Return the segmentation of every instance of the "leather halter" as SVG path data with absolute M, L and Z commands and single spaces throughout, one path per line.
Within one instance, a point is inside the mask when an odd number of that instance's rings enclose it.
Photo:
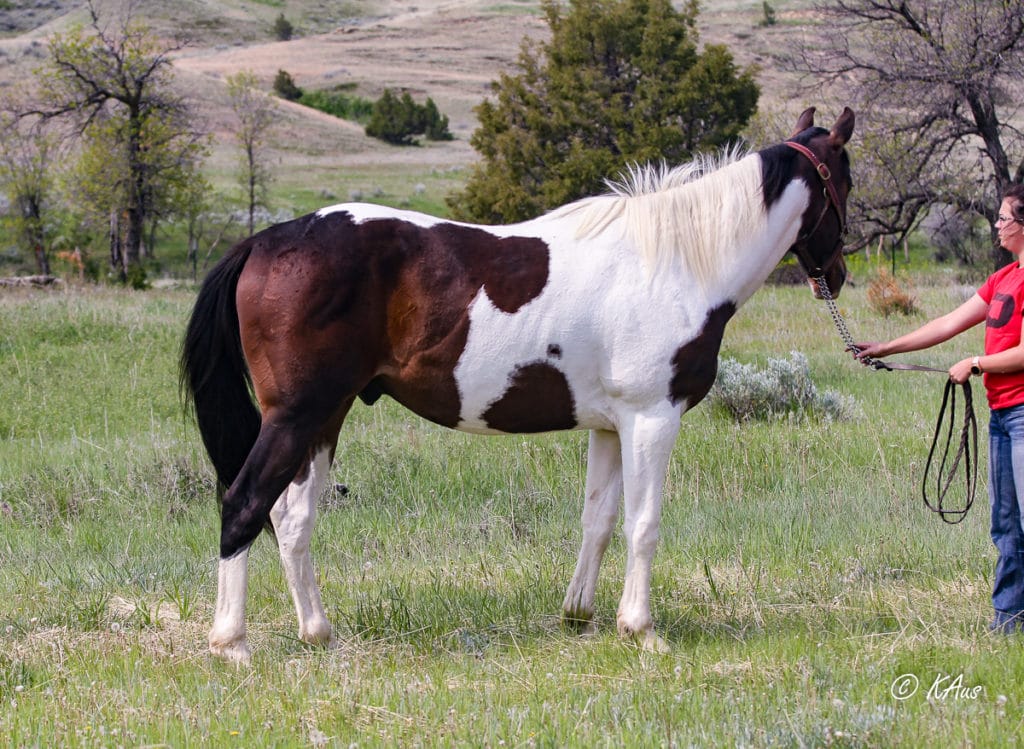
M 799 260 L 810 277 L 819 277 L 823 275 L 823 269 L 819 266 L 815 267 L 809 262 L 805 252 L 798 252 L 796 248 L 801 242 L 806 240 L 816 232 L 830 207 L 835 210 L 839 224 L 840 230 L 837 248 L 841 248 L 843 237 L 847 230 L 846 220 L 835 184 L 832 180 L 831 170 L 820 160 L 812 150 L 801 144 L 793 141 L 785 141 L 785 145 L 797 151 L 809 160 L 822 181 L 824 188 L 825 206 L 811 230 L 804 236 L 797 239 L 792 250 Z

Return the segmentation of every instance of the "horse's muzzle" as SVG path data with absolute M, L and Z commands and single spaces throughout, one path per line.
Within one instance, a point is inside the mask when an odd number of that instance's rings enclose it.
M 820 283 L 823 280 L 828 286 L 827 293 L 832 298 L 838 298 L 841 290 L 847 278 L 847 272 L 844 259 L 841 255 L 836 262 L 832 263 L 820 277 L 808 277 L 808 283 L 816 299 L 823 299 L 828 298 L 821 288 Z

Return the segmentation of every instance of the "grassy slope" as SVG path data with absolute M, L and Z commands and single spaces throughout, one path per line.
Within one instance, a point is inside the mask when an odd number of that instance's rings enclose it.
M 701 407 L 687 416 L 671 469 L 654 584 L 654 616 L 674 650 L 667 656 L 644 655 L 614 636 L 614 617 L 625 555 L 618 537 L 610 548 L 598 594 L 599 636 L 582 641 L 558 629 L 558 610 L 575 558 L 585 446 L 584 434 L 478 439 L 433 427 L 388 402 L 354 411 L 344 431 L 333 478 L 351 493 L 328 492 L 314 548 L 326 603 L 341 640 L 336 651 L 309 650 L 294 640 L 294 617 L 273 547 L 263 539 L 254 553 L 249 619 L 256 650 L 254 669 L 242 672 L 208 659 L 203 639 L 211 618 L 216 532 L 211 476 L 191 427 L 179 414 L 174 371 L 178 341 L 191 296 L 184 292 L 11 293 L 0 297 L 0 354 L 9 373 L 0 386 L 0 639 L 0 736 L 13 745 L 334 745 L 687 745 L 923 745 L 944 742 L 1005 745 L 1019 729 L 1024 663 L 1018 643 L 986 633 L 991 555 L 982 505 L 961 526 L 947 527 L 921 507 L 916 491 L 941 385 L 927 375 L 870 373 L 841 357 L 824 310 L 801 289 L 762 289 L 729 328 L 724 355 L 753 362 L 799 349 L 808 355 L 817 384 L 856 395 L 865 417 L 843 425 L 806 422 L 737 426 Z M 856 336 L 892 335 L 908 321 L 882 320 L 867 311 L 862 288 L 842 298 Z M 935 678 L 961 676 L 964 687 L 981 687 L 976 699 L 924 698 Z M 921 680 L 920 692 L 906 702 L 892 699 L 889 685 L 906 672 Z M 925 315 L 953 305 L 954 291 L 924 288 Z M 921 359 L 939 363 L 973 349 L 967 340 Z

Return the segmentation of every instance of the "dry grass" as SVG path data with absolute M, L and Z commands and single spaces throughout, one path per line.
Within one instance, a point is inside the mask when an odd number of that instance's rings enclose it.
M 917 313 L 919 309 L 916 296 L 913 291 L 913 286 L 909 280 L 900 281 L 883 268 L 880 268 L 868 284 L 867 297 L 869 304 L 874 311 L 887 317 L 893 314 L 898 314 L 906 316 Z

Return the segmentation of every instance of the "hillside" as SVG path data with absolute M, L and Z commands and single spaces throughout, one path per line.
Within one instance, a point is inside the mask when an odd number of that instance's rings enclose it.
M 197 113 L 216 136 L 210 166 L 215 185 L 230 188 L 237 157 L 232 139 L 232 115 L 221 103 L 224 78 L 240 70 L 253 70 L 268 87 L 279 68 L 289 71 L 301 87 L 314 89 L 348 83 L 359 96 L 376 97 L 386 87 L 408 89 L 418 100 L 430 95 L 450 118 L 454 142 L 411 148 L 394 147 L 366 137 L 359 126 L 283 101 L 272 157 L 277 187 L 284 199 L 300 203 L 358 193 L 401 198 L 412 190 L 446 190 L 459 181 L 458 171 L 476 158 L 468 140 L 476 125 L 473 109 L 502 72 L 512 71 L 523 40 L 542 38 L 548 29 L 540 17 L 537 0 L 424 0 L 413 5 L 368 0 L 269 2 L 234 0 L 135 1 L 136 13 L 161 34 L 185 34 L 191 42 L 176 58 L 179 83 L 195 102 Z M 778 21 L 773 27 L 758 26 L 764 14 L 760 0 L 708 1 L 701 17 L 702 41 L 727 44 L 741 63 L 759 65 L 763 109 L 794 99 L 794 109 L 805 103 L 791 82 L 774 70 L 774 54 L 811 22 L 807 0 L 774 3 Z M 0 84 L 24 78 L 43 59 L 46 35 L 86 19 L 80 2 L 7 0 L 0 14 Z M 269 27 L 281 12 L 295 25 L 296 37 L 288 42 L 273 41 Z M 814 101 L 827 110 L 839 105 Z

